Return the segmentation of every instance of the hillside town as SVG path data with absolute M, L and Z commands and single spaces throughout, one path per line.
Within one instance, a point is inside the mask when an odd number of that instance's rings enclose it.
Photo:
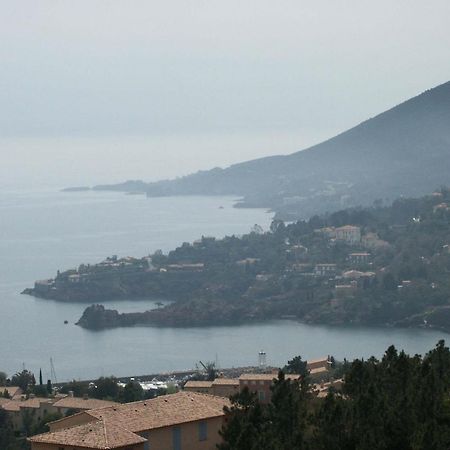
M 450 192 L 446 188 L 417 199 L 399 199 L 390 206 L 375 205 L 370 208 L 351 209 L 288 224 L 275 220 L 267 233 L 255 226 L 249 234 L 218 239 L 205 237 L 192 243 L 185 243 L 167 254 L 158 251 L 142 259 L 111 257 L 96 265 L 82 265 L 77 269 L 58 273 L 55 279 L 39 281 L 24 293 L 60 301 L 80 301 L 101 303 L 102 299 L 149 298 L 159 302 L 154 309 L 133 313 L 123 313 L 95 304 L 87 308 L 78 322 L 80 326 L 93 329 L 138 325 L 195 326 L 242 323 L 278 319 L 298 320 L 309 323 L 346 324 L 371 324 L 397 326 L 424 326 L 450 329 L 450 318 L 448 301 L 450 266 L 450 235 L 449 216 Z

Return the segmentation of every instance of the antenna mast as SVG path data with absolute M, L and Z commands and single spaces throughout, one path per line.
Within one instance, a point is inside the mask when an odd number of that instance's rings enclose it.
M 53 361 L 52 357 L 51 359 L 50 357 L 51 374 L 51 379 L 53 384 L 56 384 L 57 382 L 56 372 L 55 369 Z

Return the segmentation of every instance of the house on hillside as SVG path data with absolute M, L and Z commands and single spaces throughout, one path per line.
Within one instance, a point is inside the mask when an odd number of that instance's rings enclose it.
M 361 231 L 360 227 L 351 225 L 346 225 L 335 229 L 336 236 L 336 240 L 344 241 L 350 245 L 354 245 L 360 243 L 361 239 Z
M 330 277 L 336 275 L 337 269 L 337 265 L 333 263 L 322 263 L 320 264 L 316 264 L 314 270 L 314 274 L 317 276 L 326 277 Z
M 356 253 L 351 253 L 348 255 L 348 259 L 351 264 L 356 265 L 366 265 L 370 262 L 371 254 L 367 252 L 354 252 Z

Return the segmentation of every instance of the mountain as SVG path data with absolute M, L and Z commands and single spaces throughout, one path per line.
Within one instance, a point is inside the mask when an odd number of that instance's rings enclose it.
M 272 207 L 282 218 L 298 218 L 351 206 L 366 205 L 376 200 L 391 200 L 399 196 L 417 196 L 427 193 L 439 186 L 450 184 L 450 81 L 423 93 L 322 143 L 290 155 L 268 157 L 233 165 L 225 169 L 216 168 L 176 179 L 144 184 L 137 182 L 133 190 L 144 189 L 149 196 L 186 195 L 235 195 L 243 197 L 242 206 Z

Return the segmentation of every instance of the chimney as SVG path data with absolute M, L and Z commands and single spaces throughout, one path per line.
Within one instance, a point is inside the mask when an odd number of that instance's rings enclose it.
M 74 397 L 74 393 L 71 389 L 71 391 L 68 391 L 68 396 L 72 398 Z
M 83 393 L 83 398 L 84 400 L 88 400 L 88 398 L 89 398 L 87 393 L 85 393 L 84 395 Z

